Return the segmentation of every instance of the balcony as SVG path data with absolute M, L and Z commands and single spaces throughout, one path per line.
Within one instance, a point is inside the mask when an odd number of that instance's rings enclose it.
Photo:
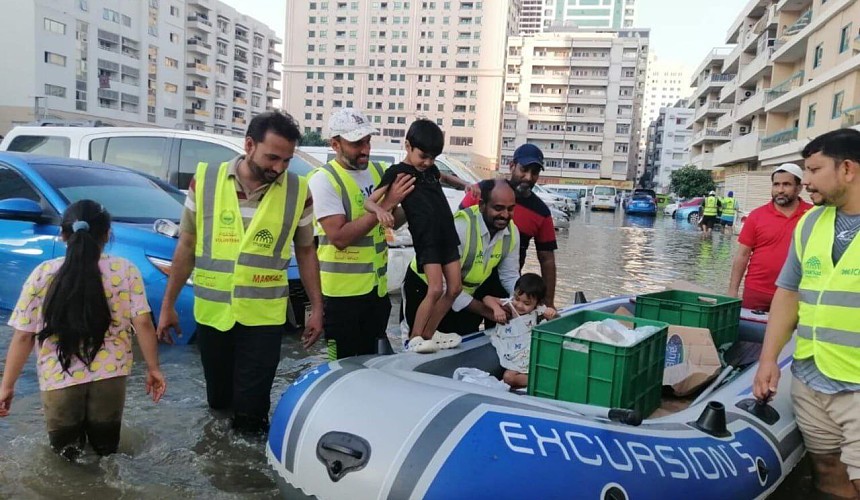
M 736 74 L 724 73 L 725 74 L 715 73 L 702 78 L 697 87 L 693 95 L 694 100 L 703 94 L 720 90 L 732 81 L 736 76 Z
M 281 72 L 274 66 L 269 66 L 268 69 L 268 74 L 276 78 L 280 78 L 281 76 Z
M 695 166 L 697 169 L 704 170 L 710 170 L 713 164 L 713 153 L 707 152 L 709 153 L 704 153 L 691 157 L 691 164 Z
M 854 127 L 860 124 L 860 105 L 857 105 L 850 108 L 843 110 L 842 115 L 842 120 L 841 127 L 846 128 Z
M 739 76 L 737 76 L 734 78 L 724 86 L 720 92 L 719 99 L 720 102 L 734 102 L 734 95 L 738 89 Z
M 722 116 L 718 118 L 717 123 L 717 130 L 723 131 L 731 127 L 735 123 L 734 112 L 729 112 L 731 113 L 726 113 Z
M 189 108 L 185 108 L 185 119 L 193 121 L 207 121 L 210 115 L 208 111 L 201 109 Z
M 765 101 L 766 111 L 771 112 L 785 112 L 798 109 L 800 104 L 801 92 L 797 91 L 804 83 L 805 72 L 801 70 L 776 86 L 765 91 Z
M 724 114 L 732 109 L 733 105 L 729 103 L 725 104 L 720 103 L 714 100 L 715 101 L 709 101 L 705 104 L 698 107 L 696 110 L 694 117 L 694 121 L 698 121 L 705 116 L 713 115 L 715 116 Z
M 207 9 L 211 8 L 211 6 L 212 0 L 187 0 L 187 4 L 190 6 L 195 5 L 207 8 Z
M 243 106 L 247 106 L 248 102 L 247 99 L 240 97 L 234 97 L 233 101 L 235 105 Z
M 233 117 L 233 119 L 232 121 L 234 125 L 240 125 L 244 126 L 247 123 L 245 118 L 241 117 Z
M 186 63 L 186 72 L 202 76 L 208 76 L 211 72 L 211 67 L 208 65 L 200 63 Z
M 212 50 L 212 46 L 203 40 L 198 38 L 189 38 L 187 41 L 187 47 L 190 52 L 195 52 L 203 54 L 207 54 Z
M 729 131 L 721 131 L 716 128 L 707 128 L 699 131 L 693 135 L 692 146 L 707 141 L 725 141 L 729 140 L 731 135 Z
M 758 156 L 760 145 L 761 135 L 759 131 L 755 130 L 751 132 L 737 136 L 733 140 L 714 148 L 713 167 L 723 167 L 735 163 L 746 161 L 755 160 Z
M 806 51 L 809 37 L 802 33 L 812 22 L 812 11 L 810 8 L 800 16 L 794 23 L 783 30 L 777 42 L 778 47 L 774 55 L 774 61 L 779 62 L 794 62 L 803 58 Z
M 764 111 L 765 97 L 765 92 L 759 92 L 754 94 L 753 94 L 736 106 L 734 114 L 736 121 L 742 121 L 751 117 Z
M 211 33 L 213 29 L 212 23 L 206 17 L 198 15 L 192 15 L 187 17 L 187 29 L 196 29 L 203 32 L 207 33 Z
M 798 128 L 789 128 L 761 138 L 761 151 L 786 144 L 797 139 Z
M 235 40 L 244 44 L 248 45 L 250 42 L 248 37 L 247 34 L 240 34 L 239 32 L 235 32 Z
M 277 99 L 281 97 L 281 91 L 274 87 L 271 86 L 267 87 L 266 92 L 267 97 L 269 97 Z
M 770 59 L 774 51 L 774 47 L 767 47 L 754 59 L 742 68 L 739 77 L 738 82 L 740 86 L 755 83 L 771 69 L 772 64 Z
M 197 85 L 189 85 L 185 87 L 185 90 L 195 97 L 206 98 L 210 97 L 211 93 L 209 88 Z

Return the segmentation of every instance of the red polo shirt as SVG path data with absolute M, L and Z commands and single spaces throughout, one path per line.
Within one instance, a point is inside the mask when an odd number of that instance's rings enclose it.
M 738 239 L 739 243 L 752 248 L 752 252 L 748 266 L 744 284 L 744 288 L 772 295 L 777 291 L 775 283 L 786 259 L 795 227 L 802 215 L 813 206 L 801 199 L 798 206 L 790 216 L 785 216 L 775 208 L 773 202 L 754 209 L 745 220 Z

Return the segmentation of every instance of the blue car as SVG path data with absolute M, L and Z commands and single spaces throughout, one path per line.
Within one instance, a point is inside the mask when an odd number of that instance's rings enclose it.
M 700 207 L 697 205 L 691 206 L 681 207 L 676 210 L 674 214 L 675 219 L 686 221 L 694 225 L 698 223 L 700 217 L 699 212 Z
M 657 207 L 655 199 L 646 194 L 640 195 L 636 194 L 624 204 L 626 214 L 632 214 L 651 215 L 656 216 L 657 212 Z
M 1 152 L 0 157 L 0 307 L 12 310 L 29 273 L 41 262 L 65 255 L 65 246 L 59 237 L 61 217 L 68 205 L 81 199 L 92 199 L 102 204 L 113 217 L 111 237 L 105 252 L 128 259 L 140 269 L 153 316 L 157 321 L 177 239 L 155 231 L 155 222 L 163 218 L 177 223 L 181 217 L 183 193 L 166 183 L 141 173 L 124 168 L 82 160 Z M 192 340 L 195 327 L 193 315 L 193 290 L 189 281 L 182 289 L 176 303 L 183 336 L 175 339 L 178 344 L 187 344 Z

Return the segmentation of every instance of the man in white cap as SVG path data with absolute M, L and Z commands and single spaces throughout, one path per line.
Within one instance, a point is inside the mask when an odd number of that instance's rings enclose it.
M 743 297 L 743 307 L 754 310 L 769 311 L 771 302 L 776 291 L 776 280 L 785 260 L 795 226 L 805 212 L 813 206 L 799 198 L 802 187 L 803 170 L 797 165 L 792 163 L 785 163 L 776 168 L 771 175 L 772 183 L 772 201 L 753 210 L 746 219 L 738 239 L 739 247 L 734 257 L 728 294 L 738 298 L 740 284 L 745 274 Z
M 341 108 L 333 112 L 328 123 L 328 136 L 336 157 L 315 172 L 309 182 L 319 234 L 318 256 L 320 264 L 320 276 L 324 306 L 324 327 L 329 359 L 376 353 L 378 338 L 384 338 L 391 307 L 387 292 L 387 245 L 384 228 L 380 225 L 376 215 L 364 209 L 365 200 L 379 183 L 385 166 L 370 161 L 371 136 L 379 134 L 364 114 L 352 108 Z M 414 180 L 411 176 L 399 176 L 382 202 L 384 209 L 395 208 L 413 188 Z M 402 211 L 395 211 L 395 217 L 403 223 Z
M 715 191 L 711 190 L 708 195 L 702 200 L 702 217 L 699 226 L 705 236 L 710 236 L 713 227 L 716 222 L 721 205 L 721 201 L 716 195 Z

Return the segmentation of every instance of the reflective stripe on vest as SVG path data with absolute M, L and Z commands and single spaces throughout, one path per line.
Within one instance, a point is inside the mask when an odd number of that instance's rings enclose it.
M 333 297 L 359 296 L 369 293 L 375 288 L 380 296 L 387 294 L 387 245 L 384 228 L 378 223 L 364 236 L 347 248 L 340 250 L 330 241 L 321 225 L 317 223 L 319 234 L 319 245 L 317 251 L 320 264 L 321 287 L 323 295 Z M 325 175 L 336 191 L 340 194 L 347 222 L 355 221 L 367 213 L 363 206 L 366 196 L 352 178 L 336 161 L 332 161 L 316 169 L 313 175 Z M 384 165 L 369 162 L 368 168 L 376 186 L 381 181 Z
M 803 216 L 799 222 L 794 234 L 797 256 L 801 263 L 803 273 L 800 283 L 796 350 L 794 356 L 798 359 L 814 358 L 816 365 L 823 374 L 833 379 L 850 383 L 860 383 L 860 239 L 856 235 L 835 267 L 832 261 L 836 213 L 836 207 L 816 207 Z
M 197 227 L 199 231 L 195 251 L 194 291 L 195 295 L 194 313 L 196 321 L 225 332 L 238 322 L 246 326 L 278 325 L 286 321 L 289 288 L 286 273 L 291 257 L 291 243 L 307 198 L 307 180 L 287 171 L 282 183 L 271 183 L 246 230 L 244 226 L 234 183 L 227 173 L 228 163 L 210 167 L 204 163 L 199 163 L 196 176 Z
M 731 197 L 728 197 L 722 200 L 722 216 L 727 217 L 731 217 L 735 215 L 735 199 Z
M 483 218 L 478 206 L 474 206 L 458 211 L 454 217 L 466 220 L 467 227 L 463 243 L 464 251 L 460 257 L 462 286 L 464 293 L 473 294 L 477 288 L 487 280 L 492 272 L 506 256 L 514 250 L 516 228 L 512 219 L 508 225 L 508 233 L 494 243 L 489 256 L 483 254 L 484 245 L 480 222 Z M 417 258 L 414 257 L 410 264 L 411 269 L 426 283 L 426 276 L 417 269 Z
M 717 216 L 717 198 L 714 196 L 709 196 L 705 198 L 704 205 L 703 216 Z

